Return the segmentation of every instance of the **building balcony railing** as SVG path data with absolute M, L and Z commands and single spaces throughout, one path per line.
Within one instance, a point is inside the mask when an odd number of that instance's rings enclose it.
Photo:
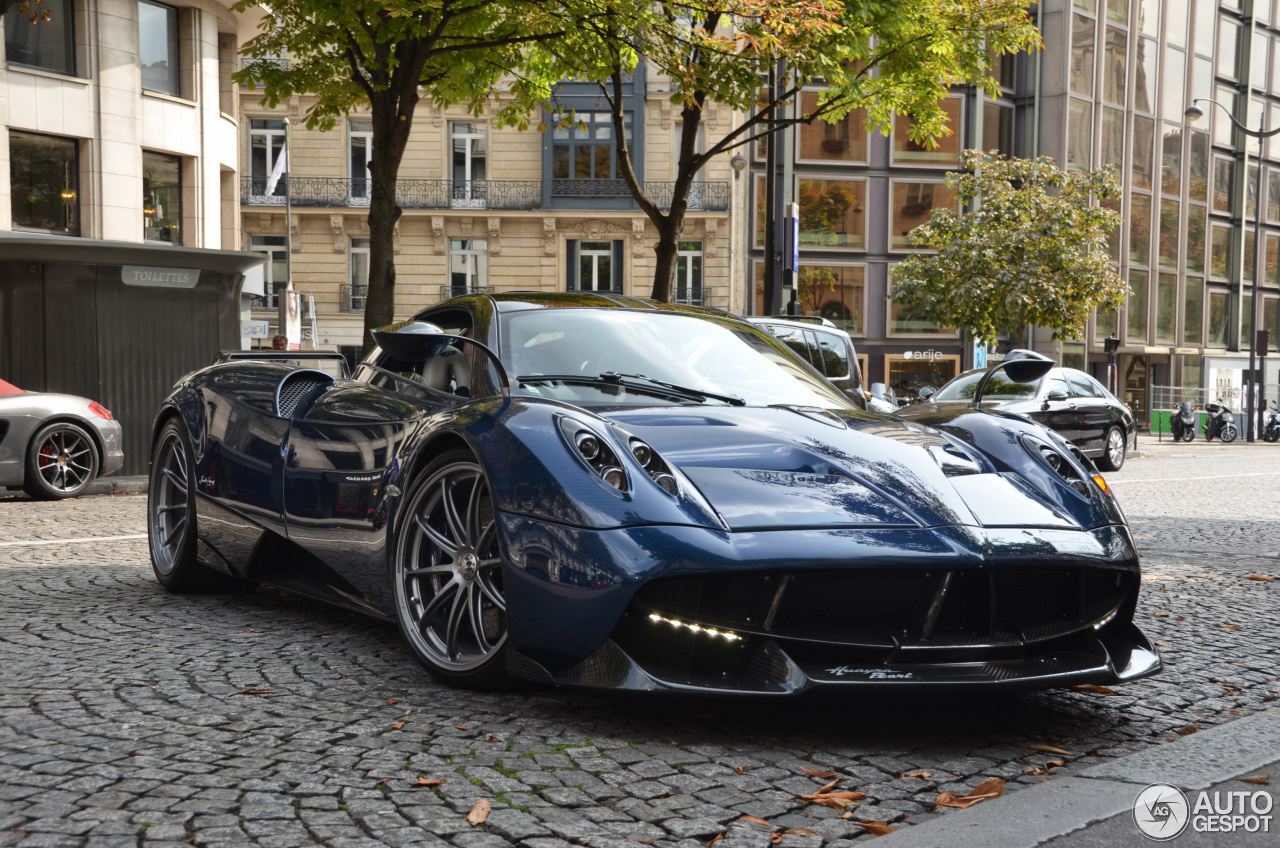
M 694 306 L 699 306 L 729 310 L 729 286 L 690 286 L 676 285 L 671 302 Z
M 446 300 L 450 298 L 471 294 L 486 294 L 492 291 L 491 287 L 474 285 L 469 286 L 465 285 L 444 285 L 440 287 L 440 296 L 442 300 Z
M 542 206 L 542 181 L 506 181 L 490 180 L 468 181 L 402 179 L 397 181 L 397 203 L 403 209 L 449 209 L 534 210 Z M 242 177 L 241 202 L 247 206 L 285 207 L 288 189 L 292 205 L 301 208 L 368 208 L 372 182 L 365 178 L 310 177 L 291 177 L 282 177 L 270 193 L 266 177 Z M 551 181 L 552 199 L 618 201 L 631 200 L 625 180 L 597 180 L 556 179 Z M 692 183 L 688 205 L 690 211 L 728 211 L 731 203 L 731 185 L 724 181 Z M 646 181 L 645 191 L 661 210 L 670 208 L 675 185 L 674 181 Z
M 495 209 L 518 210 L 539 208 L 541 200 L 541 181 L 465 181 L 400 179 L 396 186 L 398 206 L 405 209 Z M 268 182 L 266 177 L 242 177 L 241 203 L 250 206 L 286 206 L 286 189 L 294 207 L 361 208 L 369 206 L 372 187 L 371 180 L 363 178 L 293 177 L 284 176 L 271 192 L 267 192 Z
M 339 305 L 340 311 L 346 313 L 362 313 L 365 309 L 368 292 L 368 285 L 343 284 L 340 286 Z

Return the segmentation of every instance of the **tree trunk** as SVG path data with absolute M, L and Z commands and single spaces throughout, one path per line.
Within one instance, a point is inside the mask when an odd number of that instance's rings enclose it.
M 673 283 L 677 264 L 679 228 L 673 221 L 672 216 L 668 215 L 657 225 L 659 236 L 655 249 L 656 260 L 652 298 L 659 301 L 670 301 L 674 292 Z
M 371 330 L 393 323 L 395 314 L 394 228 L 403 211 L 396 202 L 396 186 L 399 169 L 406 149 L 416 92 L 407 104 L 393 88 L 379 92 L 371 99 L 371 113 L 373 129 L 373 154 L 370 163 L 371 192 L 368 219 L 370 244 L 368 289 L 365 308 L 363 343 L 366 353 L 374 347 Z

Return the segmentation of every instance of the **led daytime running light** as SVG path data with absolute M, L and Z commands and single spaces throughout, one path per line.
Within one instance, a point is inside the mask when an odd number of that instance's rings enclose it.
M 729 642 L 741 641 L 742 637 L 734 633 L 692 623 L 688 623 L 664 617 L 655 613 L 651 613 L 648 618 L 655 623 L 666 623 L 678 629 L 684 628 L 693 632 L 702 633 L 714 637 L 720 637 Z

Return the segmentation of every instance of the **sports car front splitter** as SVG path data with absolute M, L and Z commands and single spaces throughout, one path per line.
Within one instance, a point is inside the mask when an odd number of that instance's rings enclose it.
M 821 690 L 898 688 L 952 690 L 997 690 L 1054 688 L 1082 684 L 1118 684 L 1157 673 L 1163 665 L 1155 648 L 1136 626 L 1127 624 L 1023 654 L 999 658 L 916 661 L 904 650 L 889 661 L 869 661 L 866 653 L 854 650 L 843 651 L 849 661 L 840 661 L 842 649 L 827 647 L 815 651 L 803 646 L 789 645 L 790 651 L 771 639 L 753 643 L 729 663 L 683 662 L 679 667 L 653 659 L 641 664 L 612 639 L 584 661 L 554 673 L 528 657 L 512 651 L 508 659 L 508 671 L 520 677 L 563 685 L 616 690 L 791 695 Z

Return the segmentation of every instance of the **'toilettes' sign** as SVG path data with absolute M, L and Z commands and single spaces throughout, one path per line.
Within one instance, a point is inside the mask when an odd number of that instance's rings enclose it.
M 195 287 L 199 279 L 200 269 L 130 266 L 122 266 L 121 277 L 124 284 L 133 286 L 179 288 L 189 289 Z

